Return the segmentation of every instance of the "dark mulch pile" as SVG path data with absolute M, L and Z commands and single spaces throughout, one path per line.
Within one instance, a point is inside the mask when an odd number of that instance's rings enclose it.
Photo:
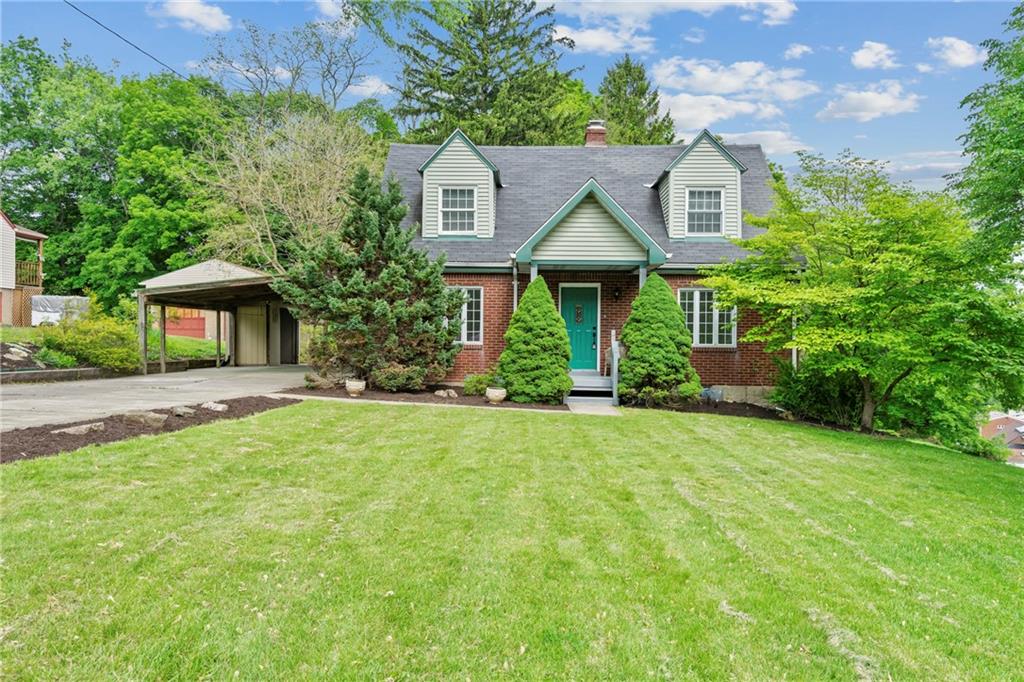
M 668 409 L 681 412 L 701 413 L 774 420 L 780 420 L 784 419 L 781 412 L 770 408 L 748 403 L 722 401 L 718 402 L 708 401 L 678 405 Z
M 281 392 L 308 395 L 314 395 L 344 398 L 356 401 L 392 401 L 416 403 L 466 405 L 480 406 L 501 409 L 538 409 L 556 411 L 565 411 L 569 408 L 565 405 L 560 405 L 525 403 L 515 403 L 507 400 L 496 405 L 487 402 L 483 396 L 467 396 L 462 394 L 461 389 L 454 389 L 458 394 L 458 398 L 451 398 L 436 396 L 433 391 L 417 393 L 395 393 L 373 390 L 367 390 L 358 398 L 351 398 L 343 388 L 323 389 L 312 389 L 303 387 L 285 390 Z
M 186 416 L 175 416 L 170 409 L 157 409 L 151 411 L 169 415 L 161 426 L 154 428 L 129 420 L 122 415 L 86 420 L 65 424 L 41 426 L 7 431 L 0 434 L 0 464 L 72 451 L 87 445 L 114 442 L 142 435 L 165 433 L 215 421 L 238 418 L 299 402 L 298 400 L 285 398 L 276 399 L 263 396 L 249 397 L 216 401 L 228 405 L 228 409 L 221 413 L 191 405 L 195 412 Z M 70 426 L 103 422 L 104 429 L 79 435 L 53 432 Z

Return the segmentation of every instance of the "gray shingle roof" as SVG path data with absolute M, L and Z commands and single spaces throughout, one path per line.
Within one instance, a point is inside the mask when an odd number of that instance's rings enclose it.
M 678 144 L 661 146 L 561 147 L 479 146 L 480 151 L 500 169 L 503 186 L 496 190 L 496 220 L 493 238 L 464 240 L 415 239 L 415 246 L 426 249 L 433 257 L 445 251 L 450 263 L 492 263 L 509 261 L 509 254 L 517 249 L 591 177 L 595 178 L 604 188 L 650 235 L 671 257 L 669 264 L 713 264 L 742 258 L 745 251 L 726 241 L 690 241 L 669 239 L 657 191 L 648 187 L 684 148 Z M 391 144 L 384 175 L 395 179 L 400 183 L 410 210 L 405 220 L 406 227 L 419 222 L 422 214 L 422 178 L 417 169 L 437 149 L 436 145 Z M 762 216 L 771 209 L 773 201 L 768 181 L 770 177 L 767 161 L 759 145 L 726 145 L 727 150 L 749 169 L 741 176 L 742 211 Z M 742 235 L 746 238 L 759 233 L 759 229 L 744 223 Z

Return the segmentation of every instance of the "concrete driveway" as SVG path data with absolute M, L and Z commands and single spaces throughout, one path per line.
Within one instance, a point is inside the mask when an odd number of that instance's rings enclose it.
M 48 424 L 57 424 L 104 417 L 132 410 L 154 409 L 269 393 L 302 385 L 307 367 L 290 365 L 273 367 L 228 367 L 192 370 L 168 374 L 33 384 L 0 384 L 0 431 Z

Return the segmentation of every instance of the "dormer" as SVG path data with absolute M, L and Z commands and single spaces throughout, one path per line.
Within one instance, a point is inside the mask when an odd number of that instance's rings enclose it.
M 423 238 L 489 238 L 494 236 L 496 189 L 501 186 L 499 170 L 461 130 L 455 130 L 418 169 L 422 177 L 423 214 L 421 221 Z
M 740 237 L 742 232 L 741 197 L 741 174 L 747 170 L 706 128 L 670 163 L 655 182 L 654 188 L 658 190 L 669 237 L 673 239 Z

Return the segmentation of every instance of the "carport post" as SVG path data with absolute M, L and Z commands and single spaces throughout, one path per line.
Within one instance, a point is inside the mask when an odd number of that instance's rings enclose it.
M 166 306 L 161 304 L 160 309 L 160 368 L 161 374 L 166 374 Z
M 222 311 L 218 309 L 216 312 L 216 363 L 215 365 L 218 369 L 221 365 L 221 321 Z
M 237 366 L 237 306 L 234 306 L 230 314 L 229 323 L 229 332 L 230 366 Z
M 146 297 L 142 291 L 137 293 L 137 301 L 138 309 L 137 316 L 141 370 L 142 375 L 147 375 L 147 335 L 148 327 Z

